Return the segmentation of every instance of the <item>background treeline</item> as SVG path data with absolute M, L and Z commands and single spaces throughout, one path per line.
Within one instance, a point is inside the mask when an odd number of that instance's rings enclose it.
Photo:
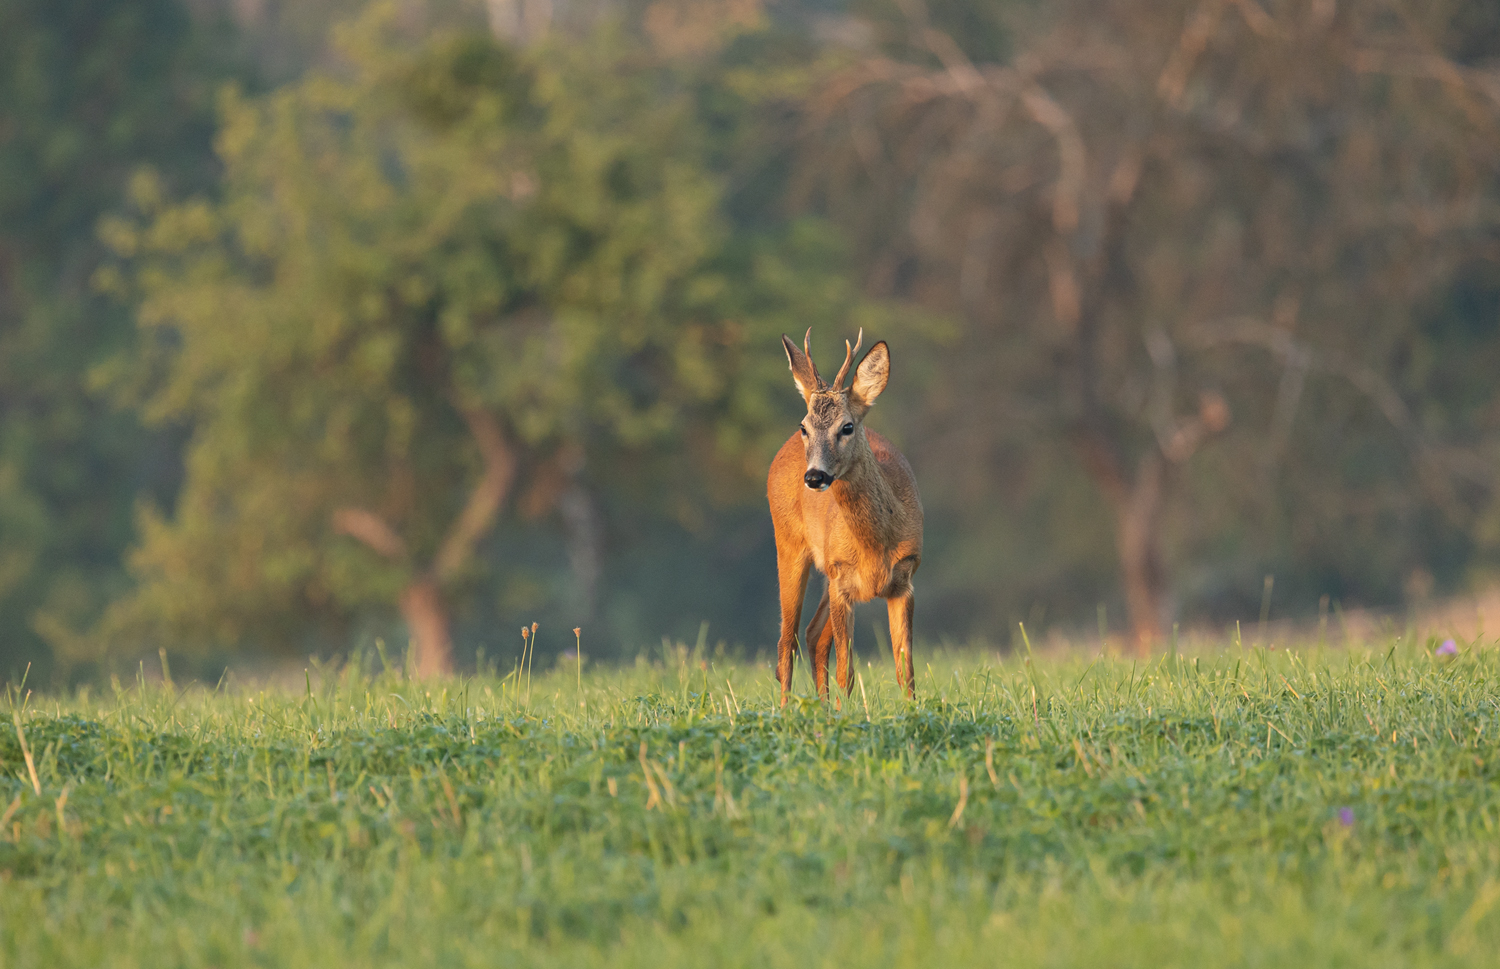
M 415 663 L 429 672 L 517 652 L 519 625 L 584 629 L 586 654 L 628 656 L 664 635 L 763 645 L 775 634 L 774 554 L 762 494 L 764 467 L 800 412 L 775 337 L 812 327 L 815 354 L 829 360 L 858 326 L 893 344 L 895 379 L 871 422 L 899 442 L 917 470 L 929 516 L 919 624 L 923 636 L 1009 642 L 1013 628 L 1109 629 L 1144 646 L 1173 625 L 1256 618 L 1273 578 L 1275 612 L 1310 615 L 1331 603 L 1395 607 L 1488 581 L 1500 557 L 1500 246 L 1500 9 L 1489 3 L 1398 0 L 1064 0 L 1057 2 L 742 0 L 322 0 L 13 0 L 0 8 L 0 675 L 82 676 L 164 650 L 210 665 L 235 655 L 332 654 L 376 640 L 417 644 Z

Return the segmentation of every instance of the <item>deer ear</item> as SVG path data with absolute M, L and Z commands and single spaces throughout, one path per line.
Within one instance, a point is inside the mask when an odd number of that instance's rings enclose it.
M 806 401 L 817 387 L 818 382 L 813 365 L 809 357 L 793 343 L 787 335 L 783 334 L 781 339 L 797 389 Z
M 872 405 L 885 388 L 889 378 L 890 367 L 889 350 L 885 341 L 880 341 L 874 345 L 858 366 L 850 391 L 851 403 L 864 411 Z

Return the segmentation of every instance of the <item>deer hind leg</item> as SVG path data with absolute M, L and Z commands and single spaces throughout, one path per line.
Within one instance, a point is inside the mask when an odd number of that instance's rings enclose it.
M 826 697 L 828 693 L 827 675 L 830 646 L 834 636 L 833 628 L 828 621 L 830 604 L 829 589 L 826 584 L 823 594 L 808 625 L 805 640 L 808 645 L 814 680 L 817 692 L 820 697 Z
M 896 670 L 898 685 L 903 688 L 909 699 L 915 699 L 914 678 L 914 660 L 912 654 L 912 631 L 914 616 L 914 593 L 908 585 L 901 593 L 887 598 L 891 643 Z
M 783 557 L 778 549 L 778 566 L 781 607 L 781 624 L 778 645 L 777 676 L 781 689 L 781 705 L 785 705 L 792 683 L 796 650 L 796 640 L 811 563 L 807 555 Z

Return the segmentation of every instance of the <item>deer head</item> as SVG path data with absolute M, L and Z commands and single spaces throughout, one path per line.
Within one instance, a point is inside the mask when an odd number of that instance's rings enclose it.
M 821 491 L 846 474 L 856 461 L 870 452 L 863 430 L 864 417 L 885 387 L 889 377 L 889 349 L 884 341 L 877 342 L 856 367 L 852 384 L 846 389 L 843 384 L 862 343 L 862 328 L 852 348 L 846 340 L 846 358 L 831 386 L 822 379 L 810 356 L 810 328 L 800 351 L 785 334 L 782 339 L 796 386 L 807 404 L 807 413 L 799 426 L 808 461 L 804 482 L 808 488 Z

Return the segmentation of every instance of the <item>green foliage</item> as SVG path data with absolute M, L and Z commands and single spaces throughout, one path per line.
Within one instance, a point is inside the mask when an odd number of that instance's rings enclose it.
M 387 607 L 440 554 L 484 472 L 468 414 L 495 414 L 509 449 L 545 490 L 547 472 L 580 473 L 658 497 L 635 508 L 671 511 L 706 496 L 743 494 L 781 439 L 784 369 L 773 350 L 778 332 L 858 316 L 861 308 L 837 268 L 836 240 L 810 222 L 733 236 L 723 211 L 723 176 L 709 165 L 714 136 L 703 125 L 692 81 L 608 31 L 513 52 L 478 34 L 444 33 L 413 49 L 392 30 L 390 10 L 378 7 L 340 32 L 341 64 L 259 99 L 225 95 L 218 146 L 224 170 L 221 200 L 168 203 L 148 178 L 134 186 L 140 222 L 111 221 L 105 234 L 129 266 L 113 282 L 139 301 L 144 350 L 116 362 L 121 387 L 158 372 L 140 399 L 149 419 L 191 423 L 184 489 L 170 517 L 145 509 L 133 568 L 143 584 L 104 627 L 114 643 L 136 639 L 183 647 L 302 644 L 312 622 L 341 623 L 367 609 Z M 369 509 L 399 537 L 402 551 L 381 557 L 332 528 L 342 507 Z M 484 579 L 485 563 L 474 561 L 450 586 Z
M 1071 965 L 1486 965 L 1500 940 L 1494 829 L 1500 815 L 1493 738 L 1500 725 L 1496 652 L 1467 649 L 1449 662 L 1398 642 L 1379 650 L 1214 651 L 1142 665 L 1072 656 L 997 664 L 973 655 L 943 655 L 921 673 L 921 703 L 899 700 L 890 668 L 871 669 L 842 713 L 805 698 L 778 710 L 769 671 L 679 649 L 660 664 L 413 684 L 392 673 L 315 671 L 294 688 L 188 690 L 148 685 L 16 707 L 40 793 L 15 730 L 0 732 L 0 956 L 7 964 L 220 965 L 890 965 Z
M 95 236 L 98 218 L 118 205 L 125 182 L 134 166 L 151 162 L 179 192 L 202 186 L 211 168 L 211 87 L 226 65 L 204 58 L 212 30 L 194 24 L 174 0 L 103 0 L 99 2 L 17 0 L 0 5 L 0 630 L 0 676 L 47 657 L 42 638 L 64 647 L 126 583 L 120 557 L 131 539 L 130 510 L 139 493 L 169 495 L 176 475 L 171 434 L 146 434 L 132 415 L 117 412 L 88 392 L 88 368 L 119 348 L 132 330 L 127 312 L 93 291 L 88 280 L 105 253 Z

